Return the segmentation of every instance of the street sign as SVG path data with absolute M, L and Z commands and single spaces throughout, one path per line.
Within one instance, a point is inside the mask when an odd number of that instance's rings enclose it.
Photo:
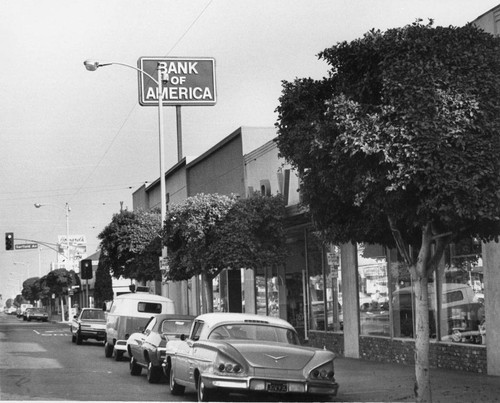
M 38 248 L 38 244 L 36 243 L 28 243 L 26 244 L 16 244 L 15 247 L 16 251 L 18 249 L 36 249 Z
M 163 82 L 163 105 L 177 106 L 186 105 L 216 105 L 215 59 L 211 58 L 176 58 L 154 57 L 141 57 L 138 61 L 138 69 L 146 72 L 157 80 L 159 68 L 164 78 L 168 82 Z M 139 71 L 139 103 L 143 106 L 158 106 L 158 101 L 159 97 L 157 84 L 146 75 Z

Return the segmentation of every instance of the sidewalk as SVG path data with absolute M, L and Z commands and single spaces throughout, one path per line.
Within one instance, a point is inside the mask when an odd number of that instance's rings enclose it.
M 334 401 L 357 402 L 411 402 L 415 400 L 413 392 L 414 386 L 414 366 L 379 362 L 338 357 L 335 361 L 335 377 L 340 386 L 338 394 Z M 500 377 L 439 368 L 431 368 L 430 372 L 432 396 L 433 403 L 455 403 L 470 402 L 479 403 L 500 402 Z

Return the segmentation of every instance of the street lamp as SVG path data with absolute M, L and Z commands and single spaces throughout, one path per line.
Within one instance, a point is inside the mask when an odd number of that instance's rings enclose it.
M 70 260 L 70 249 L 69 228 L 69 213 L 71 209 L 68 203 L 65 203 L 65 207 L 66 225 L 66 260 L 68 268 L 69 268 Z M 47 204 L 34 203 L 35 208 L 40 208 L 44 206 L 47 206 Z
M 161 69 L 158 66 L 158 75 L 156 79 L 144 70 L 129 64 L 114 62 L 102 63 L 92 60 L 86 60 L 84 63 L 85 68 L 90 71 L 94 71 L 101 67 L 112 65 L 119 65 L 133 69 L 145 75 L 158 85 L 158 118 L 159 140 L 159 158 L 161 205 L 161 228 L 163 228 L 166 215 L 166 196 L 165 173 L 163 153 L 164 147 L 163 118 L 162 105 L 164 100 L 163 87 L 163 81 L 168 81 L 168 75 L 163 73 Z M 165 248 L 162 248 L 162 258 L 166 257 L 166 253 Z

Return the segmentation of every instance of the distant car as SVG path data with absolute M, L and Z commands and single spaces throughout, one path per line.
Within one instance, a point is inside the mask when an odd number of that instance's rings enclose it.
M 190 316 L 170 314 L 161 314 L 152 317 L 146 325 L 144 331 L 131 334 L 127 341 L 127 352 L 130 358 L 130 371 L 131 375 L 140 375 L 143 368 L 147 369 L 147 378 L 150 383 L 156 383 L 160 381 L 163 373 L 162 364 L 165 357 L 165 348 L 168 341 L 178 338 L 183 334 L 188 334 L 195 316 Z
M 48 321 L 48 314 L 45 308 L 27 308 L 25 312 L 25 316 L 27 321 L 35 320 L 40 321 L 44 321 L 44 322 Z
M 167 342 L 167 355 L 171 354 L 170 383 L 170 392 L 175 395 L 182 394 L 187 386 L 197 389 L 198 401 L 219 400 L 231 392 L 247 394 L 256 393 L 298 396 L 299 401 L 306 396 L 322 400 L 336 395 L 339 387 L 334 378 L 334 353 L 323 349 L 301 346 L 297 332 L 291 324 L 279 318 L 249 314 L 227 313 L 211 313 L 198 316 L 194 322 L 188 337 L 182 336 L 183 342 Z
M 17 317 L 20 318 L 22 317 L 24 321 L 25 319 L 26 321 L 25 313 L 26 309 L 31 308 L 34 306 L 31 304 L 21 304 L 19 308 L 17 310 Z
M 79 315 L 75 315 L 70 325 L 70 328 L 72 336 L 72 341 L 79 345 L 85 340 L 92 339 L 99 341 L 105 341 L 106 333 L 106 320 L 105 313 L 102 309 L 92 308 L 83 308 Z

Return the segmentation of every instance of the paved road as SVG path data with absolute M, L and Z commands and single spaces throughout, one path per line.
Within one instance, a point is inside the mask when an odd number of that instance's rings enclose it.
M 195 391 L 180 397 L 172 396 L 165 381 L 159 384 L 148 384 L 145 374 L 139 377 L 130 376 L 127 361 L 117 362 L 105 357 L 102 343 L 89 341 L 79 345 L 72 343 L 68 325 L 55 323 L 25 322 L 13 316 L 8 316 L 2 313 L 0 317 L 0 400 L 74 400 L 99 401 L 196 401 Z

